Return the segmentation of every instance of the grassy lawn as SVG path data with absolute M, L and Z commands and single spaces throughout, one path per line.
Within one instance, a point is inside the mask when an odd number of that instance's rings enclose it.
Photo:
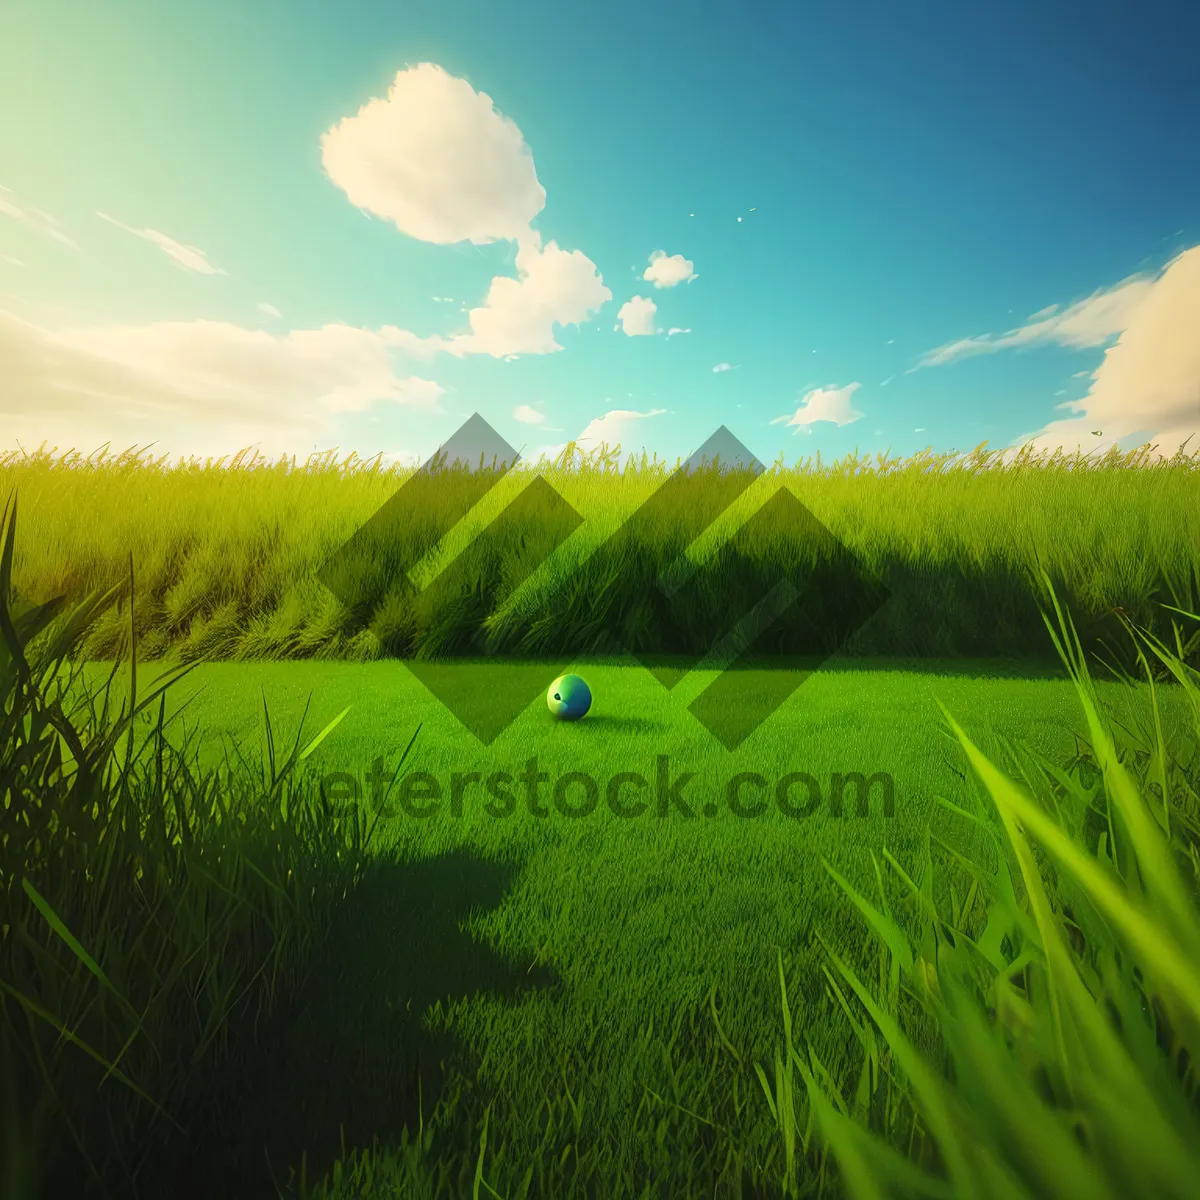
M 0 458 L 0 480 L 21 493 L 23 540 L 7 514 L 0 565 L 0 614 L 16 605 L 22 642 L 51 617 L 25 604 L 116 587 L 104 602 L 39 645 L 48 681 L 67 652 L 98 682 L 137 646 L 141 696 L 171 659 L 199 664 L 167 696 L 168 746 L 154 742 L 156 709 L 132 723 L 156 753 L 125 762 L 126 730 L 113 715 L 73 741 L 69 720 L 0 654 L 0 794 L 12 813 L 0 832 L 0 986 L 0 1117 L 28 1170 L 60 1163 L 57 1179 L 142 1180 L 142 1195 L 268 1195 L 303 1160 L 318 1190 L 283 1188 L 290 1200 L 379 1200 L 396 1196 L 832 1196 L 865 1167 L 894 1182 L 916 1163 L 969 1196 L 1190 1195 L 1197 1169 L 1176 1101 L 1194 1085 L 1200 1003 L 1195 913 L 1169 866 L 1200 872 L 1193 663 L 1200 633 L 1189 627 L 1170 668 L 1185 685 L 1158 689 L 1161 732 L 1145 737 L 1146 688 L 1098 681 L 1096 697 L 1133 734 L 1081 761 L 1085 693 L 1049 655 L 1043 584 L 1079 618 L 1080 659 L 1124 640 L 1116 661 L 1134 670 L 1137 625 L 1167 633 L 1164 603 L 1196 611 L 1198 457 L 1142 471 L 1135 456 L 998 465 L 981 450 L 965 458 L 772 466 L 696 538 L 702 493 L 683 492 L 614 551 L 609 539 L 666 486 L 667 464 L 566 463 L 537 468 L 584 522 L 545 557 L 538 536 L 565 524 L 551 494 L 511 518 L 531 479 L 514 471 L 466 513 L 450 487 L 444 521 L 407 528 L 402 474 L 352 462 L 208 465 Z M 577 657 L 584 648 L 614 644 L 686 657 L 713 648 L 712 631 L 790 578 L 816 583 L 767 648 L 776 654 L 827 649 L 802 635 L 854 612 L 861 584 L 770 506 L 784 487 L 887 584 L 892 599 L 741 742 L 727 735 L 788 673 L 781 662 L 763 675 L 689 672 L 670 691 L 634 659 Z M 328 558 L 385 509 L 399 527 L 358 555 L 345 595 L 320 576 Z M 556 723 L 543 701 L 550 679 L 572 670 L 588 679 L 596 701 L 582 723 Z M 1150 895 L 1149 920 L 1117 934 L 1109 879 Z M 957 1091 L 954 1119 L 911 1070 L 915 1052 Z M 285 781 L 262 777 L 264 750 L 278 762 L 316 737 L 316 747 Z M 685 546 L 695 582 L 661 597 L 655 584 Z M 466 586 L 416 602 L 397 578 L 454 578 Z M 470 645 L 501 658 L 422 666 Z M 1191 1015 L 1173 1032 L 1160 1018 L 1159 1000 Z
M 524 1132 L 535 1141 L 540 1107 L 568 1088 L 597 1138 L 630 1127 L 648 1094 L 702 1114 L 720 1109 L 729 1074 L 714 1070 L 723 1053 L 708 1002 L 714 988 L 725 1035 L 743 1057 L 742 1086 L 757 1091 L 748 1063 L 768 1060 L 780 1033 L 776 947 L 782 948 L 799 1024 L 831 1070 L 847 1055 L 846 1031 L 825 994 L 816 931 L 857 962 L 866 963 L 867 929 L 821 865 L 824 857 L 867 896 L 877 894 L 871 858 L 887 847 L 916 878 L 926 829 L 965 849 L 972 827 L 935 805 L 935 796 L 976 808 L 957 747 L 945 734 L 939 700 L 987 753 L 1003 758 L 1006 739 L 1065 762 L 1083 725 L 1072 685 L 1052 670 L 989 663 L 908 668 L 839 661 L 808 679 L 775 716 L 730 753 L 685 710 L 706 679 L 690 677 L 669 693 L 641 667 L 608 659 L 546 666 L 546 682 L 568 668 L 586 676 L 596 697 L 591 713 L 578 724 L 557 723 L 539 698 L 486 748 L 399 663 L 213 663 L 201 665 L 175 687 L 169 708 L 200 733 L 213 763 L 221 741 L 235 741 L 256 760 L 265 696 L 278 743 L 290 746 L 309 700 L 306 741 L 347 707 L 351 709 L 305 765 L 320 775 L 354 774 L 367 796 L 373 760 L 393 766 L 420 724 L 407 770 L 430 772 L 444 793 L 436 813 L 414 818 L 395 805 L 379 827 L 381 842 L 403 845 L 408 868 L 361 900 L 338 943 L 335 988 L 321 997 L 269 1089 L 279 1127 L 288 1104 L 304 1107 L 305 1146 L 314 1161 L 342 1123 L 361 1145 L 386 1129 L 394 1088 L 416 1068 L 395 1047 L 420 1043 L 427 1098 L 441 1083 L 428 1064 L 454 1052 L 453 1072 L 477 1080 L 532 1123 Z M 726 782 L 739 772 L 758 772 L 771 786 L 788 772 L 808 772 L 821 784 L 821 806 L 807 819 L 785 816 L 770 803 L 757 818 L 737 817 L 727 804 Z M 671 780 L 694 772 L 682 795 L 693 816 L 676 809 L 620 819 L 603 802 L 607 781 L 618 772 L 638 772 L 654 785 L 660 756 L 667 757 Z M 482 783 L 468 786 L 452 801 L 453 773 L 519 772 L 531 757 L 549 778 L 539 791 L 548 815 L 534 816 L 518 783 L 510 816 L 489 815 Z M 856 816 L 852 790 L 840 819 L 829 811 L 832 773 L 888 773 L 894 782 L 894 815 L 884 816 L 880 792 L 872 793 L 868 817 Z M 602 799 L 590 816 L 572 818 L 554 808 L 553 781 L 573 770 L 596 778 Z M 461 668 L 473 687 L 495 686 L 496 666 L 474 662 Z M 347 1048 L 361 1040 L 363 1021 L 377 1050 L 368 1061 Z M 1127 693 L 1101 682 L 1099 695 L 1122 708 Z M 339 1024 L 338 1009 L 355 1013 L 353 1030 Z

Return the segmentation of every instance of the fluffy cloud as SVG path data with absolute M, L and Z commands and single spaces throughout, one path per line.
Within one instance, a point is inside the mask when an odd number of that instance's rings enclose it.
M 722 362 L 715 365 L 712 369 L 713 373 L 724 373 L 735 369 L 733 365 L 727 362 Z
M 381 400 L 423 412 L 436 412 L 443 389 L 434 381 L 396 373 L 389 333 L 336 325 L 277 336 L 220 322 L 166 322 L 141 326 L 115 325 L 53 332 L 0 311 L 0 359 L 6 366 L 6 387 L 0 391 L 0 411 L 9 447 L 15 438 L 35 446 L 46 440 L 89 450 L 106 442 L 124 445 L 157 441 L 161 450 L 174 454 L 222 454 L 257 442 L 266 453 L 305 452 L 317 441 L 334 435 L 339 414 L 362 413 Z
M 542 424 L 545 420 L 544 414 L 528 405 L 520 405 L 513 409 L 512 417 L 519 422 L 527 424 L 536 425 Z
M 61 230 L 57 221 L 54 217 L 38 209 L 17 203 L 13 191 L 0 184 L 0 213 L 23 223 L 63 245 L 73 249 L 79 249 L 78 244 Z
M 397 374 L 395 359 L 483 354 L 502 359 L 561 350 L 555 327 L 580 324 L 613 297 L 588 256 L 547 241 L 530 225 L 546 201 L 528 148 L 516 124 L 496 111 L 491 98 L 428 62 L 397 73 L 385 98 L 372 100 L 328 131 L 320 144 L 325 171 L 354 204 L 412 236 L 435 244 L 516 242 L 515 277 L 493 277 L 483 302 L 469 311 L 466 331 L 426 336 L 390 325 L 369 331 L 338 324 L 280 335 L 207 321 L 51 331 L 0 313 L 0 362 L 13 365 L 0 409 L 11 406 L 21 423 L 5 421 L 6 428 L 38 445 L 44 437 L 145 442 L 164 433 L 188 454 L 217 441 L 220 451 L 259 440 L 265 448 L 322 438 L 335 414 L 362 412 L 381 399 L 420 409 L 435 409 L 442 387 L 429 379 Z M 135 229 L 101 213 L 104 219 L 157 246 L 182 268 L 209 274 L 224 274 L 203 252 L 151 229 Z M 0 192 L 5 211 L 27 221 L 30 215 Z M 279 311 L 262 301 L 259 311 L 274 318 Z
M 666 409 L 658 408 L 643 412 L 632 410 L 611 410 L 592 420 L 575 440 L 588 452 L 603 445 L 614 448 L 619 444 L 626 453 L 631 449 L 628 442 L 634 426 L 639 422 L 665 413 Z
M 545 192 L 538 181 L 532 154 L 515 122 L 497 111 L 490 97 L 433 64 L 425 63 L 397 72 L 385 99 L 375 98 L 327 132 L 321 142 L 323 164 L 330 179 L 361 209 L 390 221 L 404 234 L 433 244 L 517 242 L 516 278 L 496 276 L 482 305 L 469 310 L 470 332 L 442 339 L 425 339 L 427 350 L 439 349 L 458 356 L 481 353 L 503 358 L 560 351 L 553 327 L 580 323 L 613 297 L 593 262 L 579 250 L 565 251 L 552 240 L 545 245 L 530 224 L 545 205 Z
M 694 264 L 679 254 L 668 257 L 664 250 L 656 250 L 650 255 L 649 264 L 642 276 L 644 280 L 651 282 L 657 289 L 670 288 L 684 282 L 690 282 L 698 277 L 694 271 Z
M 459 335 L 448 340 L 446 350 L 456 355 L 484 353 L 497 357 L 522 354 L 545 354 L 563 349 L 554 334 L 554 325 L 579 324 L 611 298 L 611 291 L 604 285 L 595 264 L 580 251 L 562 251 L 553 240 L 543 249 L 537 233 L 529 233 L 516 255 L 517 278 L 494 277 L 483 305 L 469 311 L 470 334 Z
M 1052 344 L 1078 349 L 1092 348 L 1102 345 L 1128 327 L 1155 285 L 1151 277 L 1140 275 L 1131 277 L 1114 287 L 1100 291 L 1061 310 L 1055 304 L 1034 314 L 1023 325 L 1004 334 L 965 338 L 930 350 L 912 370 L 943 365 L 963 358 L 1015 348 Z
M 1051 422 L 1037 432 L 1017 439 L 1017 444 L 1032 441 L 1038 449 L 1097 450 L 1128 439 L 1158 442 L 1160 452 L 1171 456 L 1190 435 L 1189 452 L 1200 445 L 1200 245 L 1175 257 L 1157 278 L 1145 284 L 1145 294 L 1124 323 L 1117 342 L 1106 350 L 1100 366 L 1093 372 L 1087 396 L 1058 406 L 1076 415 Z
M 789 426 L 807 427 L 817 422 L 831 422 L 841 427 L 862 418 L 864 414 L 855 410 L 852 405 L 853 394 L 861 387 L 860 383 L 854 382 L 842 388 L 827 387 L 810 391 L 803 396 L 800 406 L 791 415 L 785 414 L 773 419 L 770 424 L 785 423 Z
M 618 325 L 613 329 L 620 329 L 628 336 L 646 336 L 655 334 L 654 318 L 657 310 L 656 304 L 648 298 L 636 296 L 625 303 L 617 313 Z
M 545 204 L 545 192 L 538 181 L 532 154 L 515 122 L 497 111 L 491 97 L 429 62 L 397 72 L 386 97 L 369 100 L 355 115 L 342 120 L 321 138 L 321 154 L 326 173 L 356 206 L 393 222 L 401 232 L 428 243 L 446 244 L 468 241 L 478 244 L 521 239 Z
M 165 234 L 150 228 L 136 229 L 102 212 L 97 212 L 97 216 L 121 229 L 158 247 L 174 264 L 183 269 L 205 275 L 225 275 L 228 273 L 209 262 L 205 252 L 195 247 L 183 244 Z

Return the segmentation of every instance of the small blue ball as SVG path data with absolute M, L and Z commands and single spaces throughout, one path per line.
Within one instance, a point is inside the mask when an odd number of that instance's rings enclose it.
M 567 674 L 558 678 L 551 684 L 547 694 L 547 701 L 550 711 L 561 720 L 580 720 L 590 709 L 592 698 L 588 684 L 577 674 Z

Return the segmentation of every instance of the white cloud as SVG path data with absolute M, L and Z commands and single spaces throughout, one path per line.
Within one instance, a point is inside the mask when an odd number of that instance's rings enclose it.
M 518 354 L 545 354 L 563 349 L 554 336 L 554 326 L 578 325 L 612 297 L 593 262 L 580 251 L 562 251 L 553 240 L 541 249 L 538 234 L 528 233 L 516 256 L 517 279 L 500 276 L 494 277 L 483 305 L 469 311 L 470 334 L 459 335 L 447 341 L 446 348 L 452 354 L 484 353 L 499 357 Z
M 356 206 L 393 222 L 401 232 L 425 242 L 445 244 L 467 241 L 477 244 L 522 239 L 545 204 L 545 192 L 538 181 L 532 154 L 515 122 L 497 111 L 490 97 L 431 62 L 398 71 L 385 98 L 374 98 L 328 131 L 321 139 L 322 162 L 329 177 Z
M 772 419 L 771 424 L 785 423 L 789 426 L 806 427 L 818 422 L 831 422 L 841 427 L 860 419 L 864 414 L 853 409 L 851 401 L 854 393 L 861 387 L 860 383 L 854 382 L 841 388 L 828 387 L 811 390 L 805 394 L 799 407 L 790 415 L 786 414 Z
M 6 444 L 40 445 L 44 441 L 91 450 L 107 441 L 123 446 L 157 441 L 161 450 L 176 454 L 223 454 L 257 442 L 266 453 L 307 452 L 316 441 L 336 436 L 340 415 L 361 413 L 383 400 L 422 413 L 438 412 L 442 387 L 432 380 L 396 373 L 393 343 L 387 332 L 335 325 L 278 336 L 214 321 L 166 322 L 140 326 L 119 325 L 52 331 L 0 311 L 0 361 L 5 362 L 6 386 L 0 393 L 0 411 Z
M 642 278 L 652 283 L 659 289 L 674 287 L 683 282 L 690 282 L 698 277 L 694 270 L 694 264 L 679 254 L 668 257 L 662 249 L 653 252 L 649 259 L 649 265 L 644 272 Z
M 0 359 L 12 377 L 0 403 L 18 419 L 4 422 L 6 434 L 39 443 L 45 438 L 80 442 L 174 440 L 179 453 L 225 452 L 238 443 L 306 448 L 326 437 L 338 414 L 360 413 L 381 399 L 424 411 L 435 411 L 443 388 L 431 380 L 397 373 L 398 355 L 427 361 L 439 354 L 484 354 L 503 359 L 560 350 L 554 327 L 581 323 L 612 298 L 595 265 L 580 250 L 566 251 L 530 227 L 546 198 L 517 125 L 496 112 L 490 98 L 430 63 L 397 73 L 386 98 L 372 101 L 328 131 L 321 143 L 328 176 L 366 213 L 386 218 L 407 234 L 435 243 L 516 241 L 516 277 L 494 277 L 482 304 L 468 311 L 468 331 L 426 336 L 390 325 L 370 331 L 336 323 L 280 336 L 219 322 L 197 321 L 51 331 L 0 312 Z M 222 275 L 202 251 L 149 229 L 135 229 L 101 213 L 107 221 L 160 247 L 180 268 Z M 30 219 L 7 192 L 0 194 L 6 212 Z M 259 311 L 275 315 L 264 301 Z
M 269 317 L 279 318 L 281 314 L 279 309 L 270 303 L 260 301 L 257 306 L 260 311 Z
M 545 422 L 545 415 L 528 405 L 519 405 L 513 409 L 512 417 L 519 422 L 527 424 L 539 425 Z
M 25 266 L 24 262 L 16 257 L 6 253 L 0 253 L 0 262 L 3 262 L 9 265 L 21 267 Z
M 727 362 L 722 362 L 715 365 L 712 369 L 713 373 L 722 373 L 731 371 L 735 369 L 733 365 Z
M 78 244 L 61 230 L 57 221 L 54 217 L 38 209 L 18 204 L 11 189 L 0 184 L 0 214 L 6 215 L 23 223 L 69 248 L 78 249 Z
M 1016 444 L 1032 441 L 1038 449 L 1101 450 L 1123 439 L 1157 442 L 1161 452 L 1171 456 L 1190 435 L 1189 451 L 1200 445 L 1200 246 L 1195 246 L 1174 258 L 1157 278 L 1146 283 L 1144 296 L 1124 326 L 1116 343 L 1105 351 L 1102 363 L 1091 375 L 1092 381 L 1085 397 L 1057 406 L 1075 414 L 1049 423 L 1038 432 L 1016 439 Z M 1094 436 L 1093 430 L 1103 431 L 1103 441 Z
M 157 246 L 180 268 L 204 275 L 226 275 L 227 272 L 209 262 L 205 252 L 193 246 L 183 244 L 165 234 L 150 228 L 137 229 L 127 225 L 113 217 L 98 211 L 97 216 L 127 232 Z
M 667 334 L 668 338 L 676 335 L 685 334 L 690 334 L 693 330 L 690 328 L 686 328 L 672 327 L 667 330 Z
M 634 296 L 621 307 L 617 314 L 618 327 L 629 337 L 655 335 L 654 317 L 658 307 L 653 301 L 644 297 Z
M 1027 322 L 1036 322 L 1052 315 L 1057 312 L 1060 307 L 1056 302 L 1047 306 L 1030 315 L 1027 319 Z
M 384 326 L 378 331 L 381 338 L 396 351 L 410 357 L 429 362 L 437 353 L 450 352 L 451 340 L 439 335 L 421 336 L 410 331 L 393 326 Z
M 1111 288 L 1102 290 L 1059 311 L 1057 306 L 1050 306 L 1033 315 L 1025 324 L 1002 335 L 985 335 L 960 339 L 929 351 L 913 369 L 943 365 L 967 357 L 1042 344 L 1055 344 L 1076 349 L 1098 347 L 1119 334 L 1129 326 L 1154 285 L 1150 276 L 1136 275 Z
M 586 450 L 590 451 L 604 444 L 613 449 L 620 444 L 624 453 L 631 450 L 628 440 L 634 426 L 639 422 L 665 413 L 666 409 L 658 408 L 643 412 L 632 410 L 611 410 L 592 420 L 575 440 Z
M 424 339 L 426 351 L 440 350 L 459 356 L 481 353 L 500 358 L 560 351 L 553 327 L 579 324 L 612 298 L 595 264 L 580 250 L 563 251 L 553 239 L 545 244 L 530 224 L 545 205 L 545 192 L 538 181 L 532 154 L 515 122 L 497 111 L 490 97 L 432 63 L 423 63 L 396 73 L 386 97 L 373 99 L 322 137 L 322 158 L 328 176 L 359 208 L 393 222 L 402 233 L 433 244 L 517 242 L 516 278 L 494 276 L 483 304 L 468 310 L 470 333 Z M 432 297 L 438 303 L 454 303 L 451 297 Z

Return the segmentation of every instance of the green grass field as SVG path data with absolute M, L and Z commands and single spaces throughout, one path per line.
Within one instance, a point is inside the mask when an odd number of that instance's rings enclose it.
M 975 458 L 774 470 L 872 564 L 909 572 L 873 653 L 846 647 L 731 751 L 687 710 L 715 673 L 697 668 L 668 691 L 635 660 L 586 654 L 599 599 L 626 614 L 626 642 L 645 651 L 663 634 L 640 606 L 645 570 L 675 535 L 652 528 L 615 576 L 585 555 L 664 479 L 663 465 L 554 467 L 554 483 L 585 516 L 586 538 L 508 594 L 525 543 L 513 536 L 481 564 L 480 587 L 424 625 L 396 593 L 376 597 L 363 630 L 312 576 L 320 562 L 397 488 L 396 476 L 327 461 L 306 467 L 16 459 L 0 464 L 0 482 L 21 488 L 22 537 L 10 506 L 0 538 L 0 1099 L 2 1200 L 69 1194 L 382 1200 L 386 1197 L 996 1197 L 1188 1197 L 1198 1169 L 1200 790 L 1196 625 L 1161 607 L 1196 595 L 1196 461 L 998 465 Z M 769 529 L 741 560 L 724 564 L 666 640 L 705 645 L 713 607 L 757 586 L 792 553 Z M 507 704 L 518 676 L 530 689 L 527 708 L 485 745 L 416 679 L 434 661 L 445 696 Z M 1114 626 L 1141 681 L 1107 678 L 1054 606 L 1064 579 L 1089 649 Z M 555 722 L 541 689 L 567 669 L 585 675 L 596 701 L 581 723 Z M 514 497 L 500 488 L 420 568 L 429 578 L 468 551 L 481 528 Z M 648 810 L 622 816 L 607 801 L 614 775 L 641 776 Z M 820 792 L 810 814 L 786 814 L 773 801 L 776 783 L 792 775 L 794 804 L 811 798 L 803 772 Z M 481 631 L 498 655 L 486 660 L 432 654 Z M 545 777 L 535 813 L 518 776 L 533 759 Z M 579 575 L 565 608 L 537 615 L 540 599 Z M 780 656 L 744 676 L 763 689 L 789 669 Z M 1109 608 L 1153 614 L 1160 643 Z M 660 813 L 658 789 L 688 774 L 691 782 Z M 136 647 L 138 713 L 129 715 L 129 661 Z M 574 816 L 589 778 L 597 783 L 594 810 Z M 106 708 L 78 704 L 108 680 Z M 99 586 L 110 594 L 75 610 L 80 593 Z M 382 798 L 371 779 L 402 767 Z M 855 778 L 875 782 L 862 815 Z
M 436 544 L 430 531 L 435 512 L 390 522 L 383 542 L 355 564 L 354 605 L 334 597 L 317 576 L 352 535 L 399 494 L 413 471 L 329 454 L 269 462 L 248 453 L 220 462 L 167 463 L 136 452 L 91 457 L 43 452 L 0 456 L 0 491 L 19 493 L 25 535 L 14 559 L 14 586 L 30 602 L 111 587 L 135 573 L 134 625 L 144 659 L 170 654 L 187 661 L 310 657 L 353 659 L 452 653 L 480 633 L 492 652 L 543 657 L 595 653 L 600 627 L 627 649 L 669 651 L 703 645 L 736 598 L 757 598 L 783 574 L 824 564 L 819 548 L 801 546 L 785 522 L 769 520 L 684 604 L 662 614 L 653 606 L 655 579 L 678 552 L 701 564 L 784 486 L 893 593 L 892 601 L 855 635 L 852 652 L 871 657 L 1054 657 L 1039 615 L 1038 565 L 1048 572 L 1089 648 L 1104 639 L 1121 654 L 1128 645 L 1112 608 L 1165 636 L 1162 603 L 1196 610 L 1200 589 L 1200 451 L 1166 461 L 1141 450 L 1099 458 L 1023 454 L 1015 458 L 981 447 L 970 455 L 866 456 L 772 464 L 692 545 L 680 531 L 691 506 L 665 510 L 612 560 L 595 552 L 675 469 L 661 460 L 619 463 L 619 447 L 581 456 L 570 446 L 555 463 L 519 464 Z M 482 552 L 471 571 L 479 596 L 423 613 L 397 577 L 396 563 L 410 563 L 420 585 L 462 554 L 537 475 L 584 520 L 544 561 L 529 564 L 524 532 L 559 520 L 544 500 Z M 129 621 L 118 607 L 99 617 L 84 643 L 89 656 L 108 659 L 128 652 Z M 838 611 L 845 580 L 835 573 L 820 590 Z M 532 574 L 515 590 L 506 584 L 531 566 Z
M 471 1084 L 489 1092 L 518 1154 L 536 1154 L 536 1142 L 518 1121 L 569 1090 L 587 1115 L 582 1137 L 603 1145 L 612 1131 L 635 1128 L 649 1096 L 689 1095 L 688 1106 L 723 1103 L 708 1091 L 715 1062 L 726 1085 L 733 1073 L 705 1011 L 715 988 L 724 1033 L 748 1061 L 768 1061 L 779 1031 L 775 955 L 780 949 L 806 1035 L 834 1075 L 846 1069 L 849 1049 L 823 986 L 818 930 L 855 964 L 869 961 L 867 931 L 821 863 L 826 860 L 865 894 L 873 889 L 872 857 L 886 847 L 912 875 L 920 875 L 926 829 L 965 851 L 980 849 L 969 824 L 936 806 L 937 796 L 974 811 L 977 793 L 959 748 L 946 737 L 939 700 L 988 753 L 1002 759 L 1009 743 L 1066 764 L 1084 730 L 1075 689 L 1061 670 L 924 663 L 920 669 L 840 661 L 808 679 L 773 718 L 731 754 L 685 711 L 686 699 L 708 681 L 705 675 L 669 693 L 637 664 L 586 660 L 571 664 L 594 688 L 594 709 L 578 724 L 556 722 L 540 697 L 490 747 L 484 747 L 398 663 L 204 664 L 177 685 L 168 712 L 196 731 L 214 768 L 232 743 L 253 752 L 245 732 L 261 727 L 264 697 L 277 735 L 293 736 L 306 712 L 310 735 L 350 708 L 306 764 L 315 777 L 355 776 L 369 810 L 372 763 L 393 766 L 420 725 L 406 770 L 429 772 L 443 789 L 438 809 L 424 818 L 403 812 L 393 784 L 378 837 L 411 865 L 412 876 L 359 910 L 344 969 L 359 988 L 353 1006 L 384 1058 L 362 1064 L 334 1023 L 305 1036 L 332 1039 L 324 1054 L 312 1042 L 271 1094 L 277 1114 L 291 1102 L 324 1112 L 326 1149 L 339 1122 L 359 1118 L 359 1137 L 378 1135 L 388 1046 L 413 1043 L 416 1013 L 437 1012 L 426 1034 L 455 1059 L 449 1086 Z M 725 787 L 738 772 L 757 772 L 770 783 L 801 770 L 821 782 L 822 804 L 810 818 L 788 817 L 771 805 L 757 818 L 732 814 Z M 603 803 L 605 784 L 617 772 L 638 772 L 654 785 L 658 756 L 668 757 L 671 777 L 695 773 L 683 795 L 692 817 L 675 807 L 620 819 Z M 520 791 L 511 816 L 491 816 L 482 781 L 453 796 L 453 776 L 504 771 L 516 776 L 532 756 L 549 779 L 540 789 L 546 816 L 531 813 Z M 894 814 L 886 818 L 879 790 L 862 818 L 850 793 L 840 819 L 829 811 L 832 773 L 889 774 L 894 781 Z M 589 817 L 564 816 L 552 799 L 555 780 L 568 772 L 587 772 L 598 782 L 602 799 Z M 765 1151 L 772 1135 L 762 1109 L 742 1134 Z M 486 689 L 497 668 L 485 662 L 461 664 L 473 687 Z M 1100 696 L 1123 713 L 1132 701 L 1119 684 L 1099 685 Z M 1171 728 L 1186 715 L 1182 695 L 1168 692 L 1162 712 Z M 683 1025 L 675 1062 L 664 1056 L 662 1032 Z M 306 1147 L 318 1163 L 320 1139 L 314 1131 Z M 331 1086 L 328 1059 L 344 1064 Z M 344 779 L 327 785 L 348 795 Z M 564 668 L 546 666 L 547 682 Z

